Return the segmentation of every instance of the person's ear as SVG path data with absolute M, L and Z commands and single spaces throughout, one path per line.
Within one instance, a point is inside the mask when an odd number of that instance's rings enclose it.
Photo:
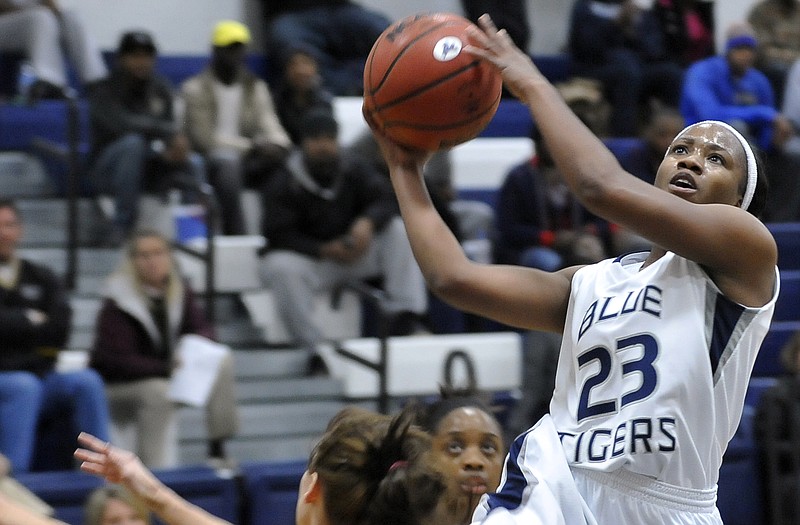
M 314 503 L 322 500 L 322 485 L 317 472 L 309 473 L 308 483 L 308 487 L 305 492 L 301 496 L 305 503 Z

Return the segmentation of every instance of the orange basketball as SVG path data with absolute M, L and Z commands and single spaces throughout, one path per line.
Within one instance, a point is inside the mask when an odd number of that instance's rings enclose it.
M 396 142 L 411 147 L 428 150 L 445 149 L 467 141 L 477 136 L 495 115 L 501 96 L 502 80 L 498 71 L 490 64 L 461 50 L 470 40 L 465 29 L 476 26 L 466 19 L 451 13 L 432 13 L 410 16 L 393 24 L 382 33 L 375 43 L 366 61 L 364 73 L 364 109 L 375 126 Z

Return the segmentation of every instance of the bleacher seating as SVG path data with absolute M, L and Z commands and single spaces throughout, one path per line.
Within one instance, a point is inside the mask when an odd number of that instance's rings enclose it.
M 246 523 L 253 525 L 267 524 L 272 525 L 295 525 L 295 510 L 300 480 L 306 468 L 306 461 L 295 461 L 293 462 L 256 463 L 242 464 L 241 469 L 242 474 L 244 506 L 247 517 Z
M 773 321 L 785 321 L 800 320 L 800 270 L 787 270 L 780 273 L 781 289 L 776 305 Z
M 792 222 L 788 223 L 774 223 L 768 224 L 768 228 L 773 235 L 778 246 L 778 265 L 781 270 L 800 270 L 800 223 Z
M 774 377 L 755 377 L 751 379 L 746 396 L 745 404 L 740 424 L 734 437 L 728 445 L 720 472 L 717 504 L 724 522 L 728 525 L 756 525 L 761 523 L 763 518 L 763 504 L 761 494 L 761 486 L 759 462 L 753 427 L 756 410 L 761 394 L 777 382 Z
M 767 335 L 763 343 L 755 363 L 753 373 L 753 377 L 774 377 L 783 373 L 783 368 L 780 363 L 779 358 L 780 351 L 793 333 L 800 330 L 800 320 L 794 320 L 792 321 L 777 321 L 773 322 Z
M 245 409 L 243 438 L 231 447 L 234 456 L 242 458 L 242 483 L 220 477 L 206 467 L 188 467 L 159 473 L 165 481 L 196 504 L 238 524 L 293 524 L 297 488 L 308 451 L 330 416 L 344 403 L 339 396 L 345 388 L 334 379 L 325 381 L 292 379 L 302 367 L 302 357 L 293 352 L 265 350 L 238 353 L 239 398 Z M 759 396 L 781 371 L 777 354 L 790 335 L 800 328 L 800 223 L 768 224 L 778 244 L 782 286 L 776 317 L 756 362 L 739 430 L 728 448 L 720 474 L 718 507 L 726 524 L 756 525 L 762 522 L 756 451 L 751 426 Z M 462 198 L 473 198 L 492 204 L 504 171 L 531 155 L 530 130 L 533 123 L 526 107 L 516 100 L 503 99 L 495 117 L 477 139 L 453 150 L 457 188 Z M 44 101 L 32 108 L 10 104 L 0 105 L 0 150 L 30 151 L 37 136 L 64 146 L 67 142 L 66 104 L 59 101 Z M 101 482 L 95 478 L 69 471 L 20 475 L 19 479 L 57 509 L 57 517 L 73 525 L 81 523 L 84 496 Z M 75 299 L 76 321 L 83 325 L 73 335 L 70 348 L 88 348 L 100 276 L 111 269 L 112 253 L 81 253 L 80 268 L 94 268 L 94 274 L 80 275 L 78 288 L 89 294 Z M 202 462 L 205 446 L 199 410 L 185 410 L 181 412 L 182 462 Z M 30 241 L 37 249 L 29 252 L 64 271 L 63 230 L 39 228 L 43 235 Z M 176 85 L 205 66 L 206 56 L 160 56 L 156 67 Z M 360 115 L 360 99 L 338 99 L 336 107 L 344 143 L 366 128 Z M 31 205 L 25 222 L 63 224 L 64 202 L 53 200 Z M 556 82 L 569 78 L 570 64 L 565 54 L 533 58 L 547 77 Z M 84 99 L 78 100 L 79 153 L 84 156 L 88 150 L 88 107 Z M 52 194 L 64 194 L 64 166 L 51 162 L 45 166 L 52 177 Z M 249 63 L 260 75 L 266 72 L 264 57 L 253 56 Z M 616 153 L 633 144 L 637 139 L 621 139 L 613 143 Z M 361 386 L 374 393 L 374 376 L 367 376 Z M 240 502 L 245 511 L 245 521 L 239 521 Z M 8 69 L 8 62 L 0 60 L 0 73 Z M 316 404 L 297 409 L 307 399 Z M 84 179 L 83 194 L 92 192 Z M 513 402 L 506 390 L 498 395 Z M 39 250 L 40 245 L 55 248 Z
M 155 472 L 159 478 L 179 494 L 191 502 L 222 518 L 235 523 L 239 521 L 240 500 L 241 496 L 235 479 L 228 477 L 221 477 L 212 468 L 197 466 L 199 467 L 185 467 Z M 89 493 L 104 483 L 99 478 L 76 471 L 18 474 L 16 478 L 55 509 L 55 517 L 71 525 L 83 525 L 83 505 Z

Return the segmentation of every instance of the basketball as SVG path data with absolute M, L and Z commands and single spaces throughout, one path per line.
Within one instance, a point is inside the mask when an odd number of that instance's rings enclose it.
M 397 143 L 410 147 L 427 150 L 446 149 L 474 138 L 483 130 L 495 114 L 501 98 L 502 78 L 494 66 L 462 50 L 464 45 L 470 42 L 466 29 L 475 25 L 465 18 L 451 13 L 431 13 L 411 16 L 392 24 L 376 40 L 366 61 L 364 73 L 364 111 L 375 127 Z

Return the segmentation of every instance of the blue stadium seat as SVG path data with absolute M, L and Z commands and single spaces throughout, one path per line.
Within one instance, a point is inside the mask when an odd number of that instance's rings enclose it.
M 219 476 L 213 469 L 202 466 L 156 471 L 156 475 L 164 482 L 184 498 L 217 516 L 235 523 L 239 521 L 239 508 L 240 498 L 236 480 Z M 104 483 L 100 478 L 73 470 L 67 471 L 17 474 L 16 479 L 22 483 L 55 509 L 57 518 L 71 525 L 81 525 L 83 521 L 83 505 L 90 492 Z
M 83 506 L 86 498 L 91 491 L 98 487 L 103 485 L 103 481 L 97 477 L 71 470 L 72 471 L 61 471 L 34 473 L 16 473 L 15 478 L 55 509 L 55 517 L 71 525 L 81 525 L 83 521 Z
M 791 222 L 787 223 L 769 223 L 767 225 L 774 237 L 778 246 L 778 266 L 782 271 L 789 270 L 800 270 L 800 222 Z
M 568 53 L 556 53 L 558 54 L 538 55 L 532 57 L 534 63 L 541 72 L 550 82 L 556 83 L 569 80 L 572 75 L 572 67 L 571 58 Z
M 757 407 L 764 392 L 777 384 L 777 377 L 752 377 L 750 381 L 746 395 L 745 402 L 745 406 Z
M 159 479 L 181 496 L 194 504 L 219 517 L 234 523 L 239 521 L 241 497 L 237 480 L 230 477 L 222 477 L 212 468 L 202 465 L 155 471 Z
M 243 481 L 243 493 L 245 512 L 247 519 L 243 522 L 252 525 L 295 525 L 295 511 L 300 480 L 308 464 L 304 461 L 257 463 L 249 463 L 241 465 L 241 470 Z
M 717 505 L 725 525 L 760 525 L 763 519 L 763 508 L 759 461 L 753 430 L 754 417 L 761 394 L 776 383 L 775 377 L 753 377 L 750 382 L 745 400 L 745 404 L 740 424 L 726 451 L 720 471 Z
M 507 137 L 530 137 L 533 124 L 533 120 L 527 107 L 518 100 L 506 98 L 501 101 L 493 118 L 479 136 L 484 138 Z
M 800 321 L 773 321 L 769 331 L 763 343 L 755 363 L 753 373 L 754 377 L 764 376 L 769 377 L 773 377 L 782 374 L 784 371 L 780 363 L 779 358 L 780 351 L 793 333 L 800 330 Z
M 774 321 L 791 321 L 800 320 L 800 270 L 788 270 L 781 272 L 781 290 L 775 308 Z
M 761 494 L 759 469 L 757 452 L 753 441 L 737 435 L 730 443 L 724 457 L 719 476 L 717 505 L 724 523 L 728 525 L 758 525 L 762 522 L 763 505 Z M 752 420 L 755 408 L 746 406 L 742 418 L 740 429 L 745 428 L 744 432 L 752 435 Z

